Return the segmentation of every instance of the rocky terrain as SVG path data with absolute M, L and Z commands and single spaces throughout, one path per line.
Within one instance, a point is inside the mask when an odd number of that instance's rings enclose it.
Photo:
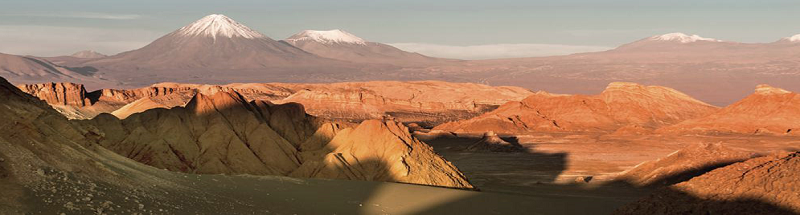
M 149 169 L 138 162 L 172 172 L 153 169 L 145 174 L 174 180 L 172 171 L 190 173 L 188 183 L 202 184 L 205 188 L 188 188 L 191 195 L 204 196 L 203 192 L 216 193 L 226 189 L 209 185 L 232 176 L 206 176 L 214 173 L 282 176 L 404 183 L 463 188 L 474 188 L 473 180 L 477 180 L 479 188 L 494 192 L 509 192 L 538 199 L 537 204 L 564 201 L 584 205 L 586 210 L 607 211 L 629 203 L 650 192 L 637 186 L 658 187 L 705 176 L 720 167 L 746 159 L 758 152 L 787 150 L 786 145 L 773 143 L 792 140 L 769 140 L 754 135 L 755 140 L 739 143 L 741 137 L 721 140 L 724 144 L 682 144 L 698 140 L 669 139 L 681 136 L 654 136 L 653 131 L 691 117 L 700 118 L 724 111 L 667 88 L 620 83 L 595 96 L 549 94 L 477 85 L 428 82 L 390 82 L 399 87 L 380 89 L 384 82 L 325 84 L 257 84 L 201 85 L 166 83 L 133 90 L 102 90 L 80 93 L 83 86 L 66 84 L 21 85 L 14 89 L 23 89 L 64 107 L 86 108 L 101 104 L 116 107 L 114 114 L 131 113 L 122 121 L 107 111 L 91 120 L 70 122 L 61 118 L 47 124 L 61 129 L 76 130 L 69 137 L 83 144 L 87 141 L 97 150 L 138 169 Z M 574 130 L 535 130 L 539 135 L 526 137 L 515 131 L 503 138 L 491 132 L 477 138 L 433 130 L 433 138 L 450 138 L 456 145 L 444 145 L 433 139 L 435 149 L 411 136 L 407 127 L 393 120 L 364 120 L 360 123 L 330 121 L 306 114 L 303 105 L 291 101 L 301 101 L 319 107 L 323 104 L 383 107 L 423 112 L 448 108 L 466 110 L 479 106 L 462 101 L 479 98 L 495 103 L 503 91 L 508 96 L 527 93 L 524 102 L 512 101 L 485 115 L 504 110 L 509 104 L 529 102 L 540 113 L 547 113 L 571 128 L 583 128 L 580 123 L 602 121 L 593 119 L 607 119 L 611 124 Z M 39 189 L 31 192 L 52 203 L 28 203 L 49 205 L 47 211 L 111 211 L 115 204 L 132 211 L 176 210 L 184 205 L 156 192 L 109 186 L 89 176 L 73 186 L 49 182 L 38 188 L 16 182 L 8 182 L 9 190 Z M 86 185 L 88 190 L 73 194 L 79 198 L 48 197 L 53 188 L 60 192 Z M 42 169 L 45 176 L 60 180 L 73 178 L 60 170 Z M 304 185 L 286 185 L 267 178 L 273 188 L 308 190 Z M 482 89 L 463 97 L 449 96 L 449 100 L 438 99 L 440 95 L 464 95 L 456 89 Z M 107 192 L 135 193 L 138 198 L 131 202 Z M 572 113 L 546 112 L 544 106 L 551 109 L 581 107 Z M 360 94 L 350 94 L 354 90 L 388 96 L 371 98 Z M 421 91 L 401 95 L 398 88 L 415 88 Z M 615 181 L 630 183 L 633 187 L 603 184 Z M 172 193 L 184 193 L 158 184 L 157 188 Z M 698 195 L 674 192 L 683 198 L 696 199 Z M 28 177 L 41 176 L 38 169 L 31 169 Z M 28 100 L 46 107 L 46 101 L 37 101 L 28 95 Z M 3 166 L 3 174 L 12 175 L 11 167 Z M 118 183 L 140 185 L 120 179 L 113 179 Z M 430 130 L 414 125 L 415 131 L 426 132 Z M 2 201 L 21 201 L 14 195 Z M 619 211 L 639 211 L 647 208 L 623 209 Z M 596 131 L 603 131 L 597 136 L 585 135 Z M 440 157 L 440 153 L 449 160 L 456 160 L 452 164 Z M 363 118 L 385 118 L 379 114 Z M 543 101 L 548 101 L 559 105 L 547 106 Z M 340 95 L 355 95 L 352 100 Z M 713 141 L 694 136 L 702 142 Z M 683 109 L 664 104 L 680 105 Z M 13 208 L 24 212 L 31 209 Z M 775 210 L 771 205 L 764 210 Z M 303 183 L 328 183 L 308 181 Z
M 0 128 L 0 178 L 0 189 L 4 190 L 0 198 L 0 214 L 146 214 L 203 213 L 246 214 L 257 213 L 304 214 L 336 213 L 341 214 L 373 214 L 377 213 L 418 214 L 456 214 L 461 210 L 483 213 L 520 213 L 536 209 L 554 212 L 566 203 L 541 198 L 487 193 L 404 184 L 356 181 L 301 179 L 283 177 L 242 175 L 236 176 L 189 174 L 178 173 L 146 166 L 110 151 L 98 144 L 108 136 L 75 121 L 69 121 L 42 101 L 24 93 L 3 79 L 0 79 Z M 309 202 L 315 202 L 313 207 L 308 207 Z
M 641 200 L 626 206 L 617 210 L 617 214 L 695 214 L 699 213 L 712 214 L 795 214 L 800 213 L 800 198 L 798 190 L 800 187 L 797 170 L 800 166 L 800 153 L 792 153 L 755 158 L 714 170 L 685 182 L 660 190 Z
M 750 86 L 764 83 L 794 91 L 800 90 L 795 83 L 800 80 L 796 53 L 800 43 L 784 39 L 771 43 L 740 43 L 677 33 L 652 36 L 607 51 L 546 57 L 480 60 L 444 60 L 407 52 L 384 44 L 368 41 L 340 30 L 322 31 L 308 30 L 278 42 L 223 15 L 213 14 L 171 32 L 142 48 L 104 57 L 97 55 L 92 58 L 62 57 L 38 57 L 2 55 L 16 60 L 0 60 L 0 66 L 14 84 L 52 82 L 70 82 L 83 83 L 91 90 L 103 88 L 138 88 L 162 82 L 221 84 L 244 82 L 294 82 L 311 83 L 356 82 L 383 80 L 411 81 L 416 80 L 433 80 L 515 86 L 556 93 L 588 94 L 603 90 L 609 83 L 622 81 L 670 87 L 681 91 L 712 105 L 726 106 L 748 95 Z
M 711 170 L 754 157 L 754 154 L 726 147 L 721 143 L 701 143 L 694 144 L 674 152 L 665 157 L 656 160 L 644 162 L 622 173 L 617 179 L 640 186 L 649 186 L 670 185 L 687 180 Z
M 86 96 L 86 90 L 82 84 L 68 83 L 44 83 L 42 84 L 38 84 L 20 85 L 19 87 L 22 91 L 39 98 L 52 105 L 67 106 L 84 107 L 92 105 L 92 102 Z
M 582 95 L 564 95 L 538 92 L 518 102 L 509 102 L 492 111 L 471 119 L 446 123 L 438 126 L 433 129 L 460 132 L 480 132 L 493 131 L 499 133 L 518 133 L 532 131 L 614 131 L 618 129 L 631 129 L 625 126 L 639 126 L 652 129 L 707 115 L 718 109 L 670 88 L 654 86 L 644 86 L 632 83 L 617 82 L 610 84 L 601 94 L 592 96 Z
M 679 33 L 650 36 L 606 51 L 546 57 L 476 60 L 442 59 L 405 51 L 380 42 L 370 41 L 341 30 L 307 30 L 278 41 L 226 16 L 213 13 L 164 35 L 140 48 L 111 55 L 84 50 L 68 56 L 41 57 L 0 53 L 0 124 L 0 214 L 608 214 L 800 214 L 800 84 L 800 34 L 768 43 L 742 43 Z M 176 15 L 124 15 L 62 12 L 66 14 L 13 14 L 11 22 L 87 22 L 76 26 L 38 26 L 34 28 L 81 29 L 81 35 L 102 38 L 91 43 L 104 50 L 142 40 L 116 35 L 121 28 L 90 30 L 98 22 L 143 23 Z M 459 32 L 464 41 L 447 41 L 454 44 L 470 40 L 468 32 Z M 367 23 L 349 16 L 351 27 Z M 289 25 L 278 20 L 257 27 Z M 613 39 L 599 37 L 596 43 Z M 165 27 L 151 26 L 146 32 Z
M 52 94 L 51 90 L 35 85 L 18 85 L 24 91 L 42 98 L 69 117 L 77 119 L 89 119 L 100 113 L 111 113 L 120 118 L 154 108 L 168 108 L 185 105 L 197 92 L 211 94 L 221 91 L 236 91 L 248 100 L 266 100 L 276 103 L 286 103 L 293 102 L 303 104 L 309 113 L 319 117 L 357 121 L 392 116 L 403 122 L 419 122 L 428 126 L 451 120 L 468 118 L 490 110 L 506 102 L 521 99 L 533 93 L 525 89 L 513 87 L 492 87 L 484 85 L 467 83 L 452 83 L 433 81 L 419 82 L 362 82 L 323 84 L 296 84 L 282 83 L 211 85 L 164 83 L 148 87 L 128 90 L 106 89 L 85 93 L 81 85 L 68 83 L 49 84 L 54 85 L 76 86 L 61 93 L 69 93 L 84 99 L 89 98 L 92 102 L 79 105 L 62 105 L 76 103 Z
M 328 122 L 306 114 L 302 105 L 293 103 L 275 105 L 267 101 L 257 100 L 249 102 L 236 92 L 218 92 L 211 95 L 197 93 L 186 106 L 169 109 L 154 109 L 135 114 L 121 121 L 109 114 L 102 114 L 90 121 L 101 133 L 100 145 L 139 162 L 160 168 L 176 171 L 205 174 L 221 174 L 281 175 L 299 177 L 333 178 L 357 180 L 399 182 L 461 188 L 473 188 L 457 168 L 434 153 L 430 147 L 410 136 L 408 129 L 398 122 L 369 120 L 357 125 Z
M 707 116 L 690 120 L 671 126 L 660 129 L 659 132 L 677 134 L 708 134 L 731 133 L 752 134 L 785 135 L 795 136 L 800 134 L 800 108 L 796 108 L 800 105 L 800 96 L 796 93 L 773 87 L 766 85 L 759 85 L 753 94 L 745 98 L 740 101 Z

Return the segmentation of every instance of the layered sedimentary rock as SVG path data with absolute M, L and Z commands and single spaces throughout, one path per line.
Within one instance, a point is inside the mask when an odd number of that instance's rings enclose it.
M 438 126 L 434 129 L 462 132 L 477 132 L 494 131 L 500 133 L 514 133 L 530 131 L 613 131 L 621 127 L 632 125 L 650 128 L 655 128 L 680 122 L 684 120 L 700 117 L 711 113 L 718 109 L 670 88 L 655 86 L 644 86 L 632 83 L 626 83 L 616 82 L 609 85 L 601 94 L 592 96 L 582 95 L 562 95 L 539 92 L 526 98 L 522 101 L 506 103 L 495 110 L 472 119 L 447 123 Z
M 66 84 L 50 84 L 46 85 L 23 85 L 18 87 L 46 99 L 54 106 L 73 108 L 74 116 L 80 116 L 99 107 L 110 109 L 117 106 L 123 106 L 108 114 L 101 114 L 86 123 L 87 130 L 96 130 L 101 137 L 100 145 L 129 158 L 156 167 L 183 172 L 269 175 L 289 175 L 299 177 L 312 177 L 401 182 L 463 188 L 472 188 L 469 183 L 454 166 L 434 153 L 430 147 L 410 136 L 407 128 L 394 121 L 367 121 L 358 126 L 324 121 L 306 114 L 303 105 L 286 101 L 277 105 L 265 100 L 250 100 L 238 92 L 253 98 L 286 98 L 291 90 L 281 86 L 254 84 L 237 84 L 229 86 L 167 84 L 131 90 L 102 90 L 86 93 L 82 85 Z M 76 98 L 83 98 L 87 103 L 79 103 Z M 88 102 L 91 97 L 96 103 Z
M 328 213 L 351 214 L 364 212 L 359 203 L 374 205 L 375 211 L 384 211 L 394 213 L 408 213 L 404 209 L 409 201 L 426 208 L 430 195 L 458 196 L 480 194 L 456 190 L 401 184 L 328 180 L 299 179 L 284 177 L 261 176 L 194 175 L 167 171 L 142 164 L 108 150 L 98 144 L 109 135 L 79 121 L 69 120 L 51 108 L 47 103 L 26 94 L 0 77 L 0 140 L 0 214 L 173 214 L 178 213 L 201 214 L 286 213 L 313 214 Z M 470 210 L 481 210 L 485 213 L 512 208 L 511 203 L 503 205 L 476 206 Z M 503 197 L 499 202 L 519 200 L 517 196 L 494 195 L 490 194 L 484 198 L 491 200 Z M 318 207 L 309 207 L 307 203 L 326 198 L 328 203 Z M 510 209 L 507 213 L 518 213 L 529 209 Z M 284 207 L 274 207 L 275 202 L 283 202 Z M 402 202 L 401 208 L 392 204 L 396 201 Z M 451 210 L 464 209 L 460 206 L 453 206 Z M 385 200 L 375 201 L 376 195 Z
M 148 97 L 143 97 L 139 99 L 125 105 L 118 109 L 117 109 L 110 113 L 118 118 L 124 119 L 133 114 L 143 112 L 147 110 L 159 108 L 170 108 L 174 107 L 183 106 L 192 98 L 188 93 L 182 93 L 180 94 L 167 95 Z
M 659 132 L 668 133 L 690 133 L 709 134 L 730 133 L 753 134 L 796 135 L 800 135 L 800 100 L 800 96 L 796 93 L 773 87 L 766 85 L 760 85 L 756 87 L 755 93 L 731 105 L 705 117 L 690 120 L 671 126 L 660 129 Z
M 155 210 L 156 205 L 163 209 L 174 209 L 172 198 L 185 198 L 181 201 L 196 201 L 200 198 L 188 197 L 202 193 L 179 184 L 182 177 L 136 163 L 98 146 L 98 134 L 72 122 L 51 108 L 44 102 L 21 91 L 11 84 L 0 78 L 0 124 L 0 184 L 0 214 L 40 213 L 45 214 L 72 213 L 77 214 L 102 213 L 143 213 Z M 174 191 L 178 187 L 186 193 L 169 193 L 165 190 Z M 208 194 L 205 198 L 215 198 Z
M 91 105 L 91 101 L 86 96 L 86 90 L 82 84 L 66 83 L 45 83 L 41 84 L 18 85 L 18 86 L 22 91 L 37 97 L 53 105 L 65 105 L 79 107 L 83 107 Z
M 643 162 L 635 167 L 620 174 L 617 179 L 639 186 L 668 185 L 684 181 L 701 174 L 714 169 L 751 158 L 754 154 L 725 147 L 722 143 L 697 143 L 680 150 L 676 151 L 665 157 L 652 161 Z
M 468 118 L 478 115 L 506 102 L 524 98 L 532 93 L 528 90 L 515 87 L 493 87 L 485 85 L 466 83 L 452 83 L 433 81 L 407 82 L 363 82 L 320 84 L 291 84 L 285 83 L 212 85 L 163 83 L 143 88 L 126 90 L 106 89 L 90 92 L 87 96 L 98 101 L 90 107 L 71 106 L 73 112 L 86 112 L 73 118 L 89 119 L 98 114 L 115 112 L 114 115 L 122 117 L 154 108 L 167 108 L 185 105 L 195 93 L 213 94 L 217 92 L 234 91 L 240 94 L 247 100 L 266 100 L 276 103 L 286 103 L 293 102 L 303 104 L 310 114 L 322 117 L 358 121 L 379 118 L 389 115 L 405 122 L 419 122 L 428 125 L 434 125 L 445 121 Z M 109 106 L 97 111 L 88 111 L 98 109 L 94 106 Z M 31 91 L 30 94 L 36 95 L 38 91 Z M 22 85 L 21 88 L 25 88 L 29 85 Z
M 306 114 L 302 105 L 296 103 L 276 104 L 260 100 L 248 101 L 237 92 L 218 92 L 212 95 L 196 94 L 186 106 L 169 109 L 154 109 L 134 114 L 121 121 L 109 114 L 102 114 L 89 121 L 95 127 L 99 128 L 103 136 L 102 145 L 125 156 L 146 164 L 175 171 L 216 174 L 285 175 L 299 177 L 312 177 L 401 182 L 461 188 L 473 188 L 463 175 L 451 164 L 435 154 L 430 147 L 412 137 L 403 125 L 393 121 L 367 120 L 357 126 L 328 122 Z
M 482 113 L 506 102 L 521 99 L 531 94 L 530 90 L 514 87 L 493 87 L 485 85 L 469 83 L 453 83 L 434 81 L 406 82 L 384 81 L 380 82 L 365 82 L 322 84 L 303 84 L 292 86 L 286 83 L 284 87 L 298 89 L 292 95 L 276 102 L 295 102 L 304 104 L 312 115 L 343 119 L 361 119 L 378 118 L 382 116 L 389 115 L 406 122 L 421 122 L 425 124 L 437 124 L 448 120 L 468 118 Z
M 795 214 L 800 213 L 800 173 L 800 152 L 786 154 L 766 156 L 752 159 L 717 169 L 692 179 L 660 190 L 638 201 L 617 210 L 616 214 Z
M 113 104 L 101 103 L 97 103 L 86 91 L 82 84 L 68 83 L 45 83 L 41 84 L 26 84 L 16 86 L 23 91 L 47 102 L 51 107 L 67 117 L 75 119 L 87 118 L 103 112 L 107 112 L 119 108 Z
M 290 174 L 290 176 L 305 177 L 334 178 L 357 180 L 392 181 L 417 184 L 463 188 L 468 188 L 472 187 L 455 166 L 438 156 L 431 147 L 411 136 L 406 128 L 400 123 L 392 121 L 367 120 L 353 128 L 346 128 L 341 130 L 326 144 L 319 138 L 301 145 L 301 149 L 308 148 L 300 152 L 303 163 L 299 168 Z

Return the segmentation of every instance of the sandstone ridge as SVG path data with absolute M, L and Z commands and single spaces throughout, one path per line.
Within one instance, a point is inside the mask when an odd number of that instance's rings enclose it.
M 675 134 L 747 134 L 770 135 L 785 135 L 794 136 L 800 134 L 800 107 L 800 96 L 796 93 L 773 87 L 766 85 L 758 85 L 754 93 L 747 97 L 710 115 L 695 119 L 688 120 L 675 125 L 669 126 L 658 130 L 657 132 Z
M 532 95 L 519 102 L 509 102 L 492 111 L 471 119 L 446 123 L 436 127 L 436 129 L 459 132 L 475 132 L 494 131 L 500 133 L 515 133 L 533 131 L 599 131 L 610 132 L 625 126 L 638 126 L 651 129 L 673 124 L 689 119 L 700 117 L 717 110 L 717 108 L 692 98 L 687 95 L 670 88 L 656 86 L 644 86 L 632 83 L 617 82 L 610 84 L 600 95 L 562 95 L 539 92 Z
M 656 192 L 638 201 L 617 210 L 616 214 L 695 214 L 699 213 L 710 214 L 795 214 L 800 213 L 800 196 L 797 195 L 800 181 L 796 180 L 800 176 L 797 170 L 800 166 L 800 153 L 794 152 L 755 158 L 714 170 L 685 182 L 674 185 Z
M 122 121 L 109 114 L 102 114 L 88 122 L 100 130 L 104 138 L 100 144 L 122 155 L 152 166 L 177 171 L 211 174 L 283 175 L 297 177 L 333 178 L 359 180 L 400 182 L 460 188 L 473 188 L 456 167 L 434 153 L 430 147 L 411 136 L 405 126 L 395 121 L 368 120 L 356 125 L 329 122 L 306 114 L 303 105 L 296 103 L 275 104 L 260 100 L 248 101 L 234 90 L 207 95 L 198 92 L 185 107 L 176 107 L 169 109 L 153 109 L 131 115 Z
M 321 117 L 354 121 L 379 118 L 390 115 L 404 122 L 418 122 L 431 125 L 450 120 L 468 118 L 490 110 L 506 102 L 521 99 L 531 94 L 530 90 L 514 87 L 497 87 L 468 83 L 452 83 L 436 81 L 417 81 L 411 82 L 378 81 L 374 82 L 358 82 L 323 84 L 290 84 L 286 83 L 209 85 L 170 83 L 162 83 L 143 88 L 122 90 L 116 89 L 104 89 L 87 93 L 83 96 L 91 98 L 97 102 L 88 107 L 76 106 L 67 106 L 63 112 L 76 113 L 68 116 L 79 119 L 89 119 L 100 113 L 112 113 L 121 118 L 153 108 L 168 108 L 185 105 L 195 93 L 211 94 L 223 91 L 235 91 L 248 100 L 266 100 L 275 103 L 286 103 L 293 102 L 303 104 L 310 114 Z M 26 90 L 29 94 L 36 95 L 42 94 L 36 90 Z M 32 88 L 33 85 L 19 85 L 23 89 Z M 50 101 L 55 105 L 61 101 Z

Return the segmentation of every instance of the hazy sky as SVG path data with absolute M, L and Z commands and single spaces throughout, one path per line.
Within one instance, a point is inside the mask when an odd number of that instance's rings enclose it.
M 163 0 L 112 1 L 108 0 L 1 0 L 0 5 L 0 52 L 46 56 L 62 55 L 85 49 L 90 49 L 110 54 L 138 48 L 159 37 L 209 14 L 216 13 L 224 14 L 274 39 L 282 39 L 305 29 L 325 30 L 339 28 L 371 41 L 395 44 L 403 48 L 423 52 L 439 51 L 436 55 L 459 55 L 463 58 L 485 58 L 515 56 L 536 56 L 598 50 L 615 46 L 653 35 L 674 32 L 680 32 L 731 41 L 750 42 L 771 42 L 800 32 L 800 0 L 680 0 L 658 1 L 632 0 L 499 0 L 485 1 L 463 0 L 403 0 L 359 1 L 349 0 L 231 1 Z

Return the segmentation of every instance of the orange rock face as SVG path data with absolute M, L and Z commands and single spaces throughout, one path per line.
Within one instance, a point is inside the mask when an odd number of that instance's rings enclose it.
M 235 91 L 208 94 L 198 93 L 183 107 L 153 109 L 131 115 L 122 121 L 108 114 L 102 114 L 87 122 L 92 126 L 99 129 L 103 138 L 100 144 L 109 149 L 140 162 L 153 166 L 170 170 L 195 173 L 218 174 L 284 175 L 288 176 L 400 182 L 461 188 L 473 188 L 457 168 L 434 153 L 430 147 L 411 136 L 407 128 L 398 122 L 368 120 L 355 127 L 348 124 L 329 122 L 306 114 L 303 105 L 296 103 L 275 104 L 260 100 L 249 101 Z
M 293 102 L 303 104 L 310 114 L 321 117 L 357 121 L 380 118 L 389 114 L 404 122 L 416 122 L 434 124 L 451 120 L 469 118 L 492 109 L 508 101 L 519 100 L 533 93 L 528 90 L 515 87 L 497 87 L 468 83 L 451 83 L 435 81 L 404 82 L 384 81 L 380 82 L 362 82 L 319 84 L 291 84 L 283 83 L 211 85 L 163 83 L 144 88 L 125 90 L 107 89 L 91 92 L 88 96 L 98 101 L 99 105 L 110 106 L 94 112 L 90 108 L 75 106 L 73 112 L 85 112 L 74 118 L 91 118 L 100 113 L 113 113 L 117 116 L 123 117 L 153 108 L 167 108 L 185 105 L 192 96 L 198 92 L 211 95 L 217 92 L 235 91 L 248 100 L 265 100 L 280 104 Z M 37 95 L 37 90 L 30 90 L 30 94 Z
M 656 192 L 636 202 L 619 209 L 616 214 L 795 214 L 800 213 L 800 173 L 800 153 L 796 152 L 790 154 L 766 156 L 752 159 L 714 170 L 685 182 L 674 185 Z
M 83 107 L 91 105 L 90 101 L 86 96 L 86 90 L 82 84 L 66 83 L 44 83 L 40 84 L 20 85 L 18 86 L 22 91 L 35 96 L 53 105 L 66 105 L 79 107 Z
M 703 134 L 726 133 L 759 134 L 792 135 L 799 135 L 800 131 L 800 95 L 778 88 L 771 87 L 767 85 L 759 85 L 753 94 L 736 103 L 722 109 L 712 114 L 705 117 L 690 120 L 671 126 L 660 129 L 659 132 L 666 133 L 699 133 Z
M 706 172 L 713 169 L 748 159 L 755 156 L 751 153 L 739 151 L 726 147 L 721 143 L 698 143 L 677 151 L 663 158 L 653 161 L 644 162 L 629 170 L 620 175 L 617 179 L 639 186 L 668 185 L 683 181 Z
M 627 125 L 633 125 L 651 128 L 659 127 L 706 115 L 718 109 L 670 88 L 654 86 L 646 86 L 630 83 L 611 83 L 601 94 L 592 96 L 580 95 L 561 95 L 539 92 L 519 102 L 510 102 L 505 104 L 493 111 L 472 119 L 447 123 L 436 127 L 436 129 L 460 132 L 475 132 L 494 131 L 500 133 L 514 133 L 530 131 L 612 131 Z

